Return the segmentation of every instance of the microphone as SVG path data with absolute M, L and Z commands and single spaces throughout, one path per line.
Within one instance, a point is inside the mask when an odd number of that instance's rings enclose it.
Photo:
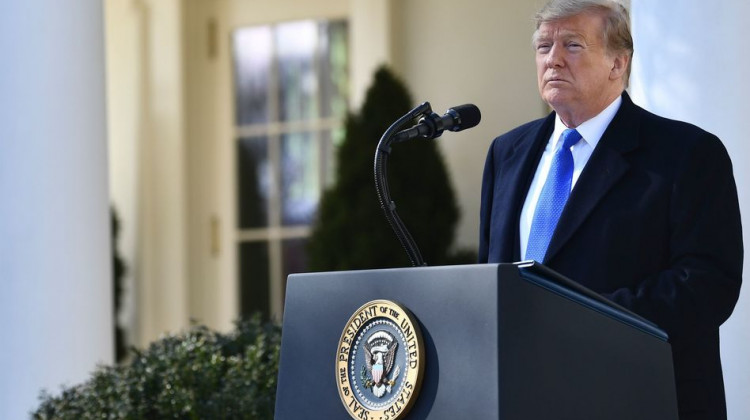
M 399 142 L 408 140 L 419 137 L 426 139 L 433 139 L 441 136 L 444 130 L 454 131 L 455 132 L 474 127 L 479 124 L 481 117 L 480 109 L 472 104 L 465 104 L 448 109 L 444 115 L 440 116 L 434 112 L 421 118 L 416 126 L 399 132 L 394 137 L 394 142 Z

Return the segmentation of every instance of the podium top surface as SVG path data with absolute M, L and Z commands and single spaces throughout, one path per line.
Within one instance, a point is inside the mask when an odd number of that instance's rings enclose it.
M 652 322 L 613 302 L 580 284 L 534 261 L 524 261 L 513 265 L 518 266 L 520 275 L 524 279 L 577 302 L 591 309 L 604 314 L 665 341 L 669 341 L 667 333 Z
M 667 333 L 655 324 L 578 283 L 534 261 L 525 261 L 516 263 L 475 264 L 465 265 L 414 267 L 363 270 L 291 274 L 290 279 L 301 277 L 308 279 L 323 276 L 348 277 L 352 276 L 376 279 L 385 275 L 389 277 L 421 273 L 432 276 L 458 276 L 467 277 L 477 272 L 496 273 L 500 272 L 503 268 L 517 270 L 520 277 L 524 280 L 577 303 L 583 306 L 665 341 L 669 341 Z

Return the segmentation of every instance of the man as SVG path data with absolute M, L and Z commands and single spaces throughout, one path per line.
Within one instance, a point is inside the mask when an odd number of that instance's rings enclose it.
M 740 292 L 743 251 L 738 201 L 730 160 L 719 139 L 695 126 L 658 117 L 633 104 L 625 91 L 633 49 L 626 9 L 610 0 L 553 0 L 538 13 L 533 37 L 540 95 L 554 111 L 546 118 L 527 123 L 495 139 L 488 153 L 483 179 L 480 230 L 480 262 L 509 262 L 532 258 L 656 323 L 668 332 L 672 346 L 680 419 L 716 419 L 727 418 L 719 350 L 719 326 L 730 316 Z

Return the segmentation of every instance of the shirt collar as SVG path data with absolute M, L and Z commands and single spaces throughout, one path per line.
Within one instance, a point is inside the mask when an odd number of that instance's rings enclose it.
M 622 102 L 622 97 L 618 96 L 613 102 L 597 115 L 579 125 L 576 129 L 585 141 L 590 145 L 592 149 L 596 147 L 604 132 L 616 114 Z M 568 128 L 563 123 L 558 115 L 555 116 L 555 125 L 552 138 L 553 140 L 553 150 L 555 150 L 558 141 L 562 132 Z

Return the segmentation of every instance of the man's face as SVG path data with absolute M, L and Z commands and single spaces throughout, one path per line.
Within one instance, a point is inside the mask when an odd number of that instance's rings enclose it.
M 563 117 L 563 121 L 574 126 L 594 116 L 610 103 L 622 90 L 621 73 L 612 70 L 617 66 L 615 54 L 608 54 L 603 37 L 603 20 L 600 15 L 593 13 L 584 13 L 575 16 L 541 24 L 535 36 L 534 42 L 539 90 L 543 99 Z M 566 122 L 565 114 L 574 120 Z M 574 121 L 580 117 L 584 117 L 583 121 Z

